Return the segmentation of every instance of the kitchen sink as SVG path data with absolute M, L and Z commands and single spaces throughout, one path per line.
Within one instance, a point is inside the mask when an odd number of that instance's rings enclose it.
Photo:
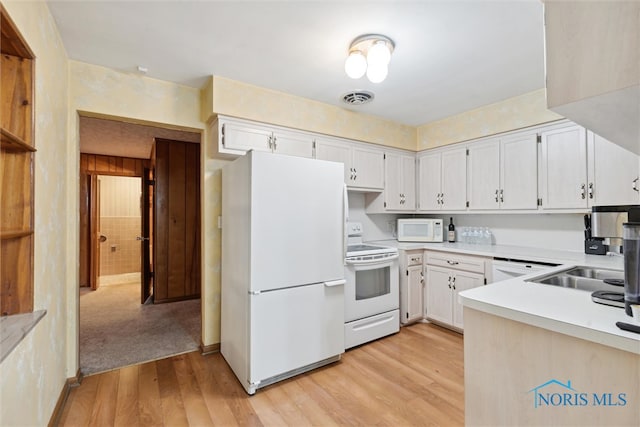
M 568 275 L 589 278 L 601 280 L 606 279 L 613 279 L 624 280 L 624 271 L 605 269 L 601 269 L 585 267 L 577 267 L 566 271 L 567 276 Z
M 530 282 L 575 289 L 592 292 L 596 291 L 619 292 L 624 292 L 623 286 L 624 276 L 624 272 L 619 270 L 601 269 L 586 267 L 575 267 L 571 269 L 535 278 L 529 279 Z M 603 279 L 612 279 L 613 283 L 619 283 L 618 285 L 605 283 Z

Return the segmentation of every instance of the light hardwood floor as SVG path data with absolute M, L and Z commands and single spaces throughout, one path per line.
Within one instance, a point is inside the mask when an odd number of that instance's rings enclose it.
M 339 362 L 264 388 L 251 397 L 247 395 L 220 354 L 202 356 L 195 352 L 86 377 L 80 386 L 72 390 L 63 411 L 60 426 L 114 425 L 127 426 L 145 425 L 162 426 L 252 425 L 316 425 L 320 426 L 345 425 L 415 426 L 424 425 L 464 425 L 463 340 L 461 335 L 431 324 L 418 323 L 401 329 L 400 333 L 347 351 Z

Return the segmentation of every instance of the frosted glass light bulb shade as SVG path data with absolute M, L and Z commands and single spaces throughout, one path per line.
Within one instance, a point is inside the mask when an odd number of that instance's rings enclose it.
M 372 45 L 368 51 L 367 56 L 367 62 L 369 67 L 376 67 L 382 65 L 388 65 L 390 61 L 391 55 L 390 50 L 385 41 L 377 41 Z
M 357 79 L 363 76 L 367 69 L 367 61 L 364 55 L 359 51 L 354 51 L 350 53 L 345 62 L 345 71 L 348 76 L 353 79 Z
M 368 80 L 374 83 L 379 83 L 383 81 L 387 77 L 388 73 L 388 66 L 385 64 L 381 64 L 379 65 L 369 65 L 366 72 Z

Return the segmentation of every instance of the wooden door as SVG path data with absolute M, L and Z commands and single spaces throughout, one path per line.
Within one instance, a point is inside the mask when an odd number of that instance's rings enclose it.
M 99 286 L 98 279 L 100 272 L 100 246 L 101 242 L 100 235 L 100 196 L 99 175 L 91 175 L 90 184 L 91 192 L 90 201 L 90 207 L 91 229 L 90 234 L 91 238 L 90 285 L 92 290 L 97 290 Z
M 156 151 L 154 217 L 155 221 L 153 250 L 154 254 L 154 303 L 168 302 L 199 297 L 200 293 L 200 171 L 200 146 L 196 144 L 160 139 L 156 139 Z
M 142 210 L 141 214 L 142 218 L 142 227 L 141 244 L 142 264 L 141 269 L 142 273 L 141 292 L 141 304 L 144 304 L 151 296 L 153 292 L 153 267 L 151 253 L 152 244 L 153 204 L 154 192 L 153 169 L 145 168 L 142 180 Z

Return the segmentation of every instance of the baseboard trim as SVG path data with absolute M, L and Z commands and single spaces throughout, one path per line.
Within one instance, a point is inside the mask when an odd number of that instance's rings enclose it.
M 59 397 L 48 424 L 48 427 L 54 427 L 58 425 L 60 421 L 64 407 L 68 399 L 70 392 L 71 388 L 79 386 L 82 382 L 83 376 L 79 368 L 75 376 L 67 379 L 64 384 Z
M 220 350 L 220 343 L 217 343 L 209 345 L 204 345 L 202 342 L 200 345 L 200 350 L 202 355 L 207 355 L 219 352 Z

